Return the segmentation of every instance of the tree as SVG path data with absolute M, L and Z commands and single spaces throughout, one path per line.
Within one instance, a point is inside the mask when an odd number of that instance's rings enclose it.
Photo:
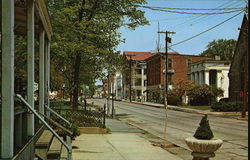
M 225 40 L 227 39 L 217 39 L 219 40 L 214 40 L 207 45 L 207 49 L 200 54 L 202 56 L 207 56 L 211 57 L 220 56 L 221 60 L 227 60 L 231 61 L 232 60 L 234 51 L 236 44 L 237 41 L 233 39 Z
M 100 77 L 103 68 L 110 68 L 110 66 L 116 64 L 109 61 L 115 57 L 115 50 L 117 45 L 122 42 L 120 34 L 117 30 L 122 26 L 126 26 L 131 29 L 133 29 L 138 26 L 147 24 L 148 22 L 144 16 L 144 12 L 137 8 L 138 5 L 146 3 L 145 0 L 118 0 L 114 1 L 106 0 L 51 0 L 49 3 L 49 10 L 51 17 L 54 32 L 53 43 L 51 47 L 52 58 L 51 59 L 58 71 L 63 77 L 65 81 L 65 86 L 72 102 L 73 109 L 76 109 L 78 104 L 78 99 L 79 89 L 81 84 L 89 85 L 94 83 L 96 78 Z

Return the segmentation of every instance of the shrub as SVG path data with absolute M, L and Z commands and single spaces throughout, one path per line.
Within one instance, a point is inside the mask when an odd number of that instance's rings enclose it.
M 169 94 L 168 95 L 167 103 L 170 105 L 177 105 L 181 102 L 181 98 L 174 94 L 171 93 Z
M 207 120 L 207 115 L 205 115 L 201 120 L 199 125 L 200 125 L 197 129 L 194 135 L 195 138 L 200 139 L 209 140 L 213 138 L 214 136 L 209 124 L 209 120 Z
M 223 94 L 223 90 L 219 88 L 217 88 L 213 86 L 209 86 L 205 84 L 206 85 L 194 85 L 188 89 L 187 94 L 189 97 L 191 106 L 192 105 L 207 105 L 211 104 L 212 99 L 214 99 L 218 96 L 221 96 Z
M 241 111 L 242 105 L 241 107 L 241 103 L 237 102 L 227 102 L 219 101 L 221 102 L 216 102 L 211 105 L 211 109 L 215 111 L 224 112 L 237 112 Z

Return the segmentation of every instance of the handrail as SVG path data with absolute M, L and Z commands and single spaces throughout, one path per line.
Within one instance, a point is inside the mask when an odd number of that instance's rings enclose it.
M 72 125 L 73 124 L 64 118 L 59 114 L 55 111 L 46 105 L 45 104 L 46 109 L 47 109 L 53 113 L 65 122 L 70 125 L 71 128 Z
M 23 97 L 19 94 L 16 94 L 16 97 L 20 99 L 26 106 L 27 107 L 33 112 L 31 113 L 35 113 L 33 114 L 38 117 L 38 118 L 52 133 L 66 148 L 68 152 L 68 160 L 71 160 L 72 154 L 72 148 L 63 141 L 60 137 L 45 121 L 36 111 L 35 109 L 31 107 L 29 103 L 27 103 Z

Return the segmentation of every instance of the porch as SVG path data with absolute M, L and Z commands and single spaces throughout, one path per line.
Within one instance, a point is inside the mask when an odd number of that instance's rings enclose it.
M 1 101 L 0 112 L 1 116 L 0 121 L 0 159 L 36 159 L 34 158 L 41 159 L 36 154 L 35 150 L 37 141 L 39 142 L 39 138 L 43 135 L 45 129 L 49 131 L 58 142 L 66 148 L 67 159 L 71 159 L 71 149 L 69 136 L 67 139 L 67 143 L 56 133 L 48 123 L 48 120 L 51 112 L 49 99 L 50 81 L 50 45 L 52 33 L 52 28 L 47 7 L 47 0 L 0 0 L 1 34 L 1 51 L 2 55 L 1 64 Z M 13 62 L 16 61 L 15 50 L 16 45 L 15 42 L 17 36 L 25 37 L 26 43 L 25 57 L 21 57 L 26 60 L 25 66 L 27 65 L 25 76 L 26 81 L 24 87 L 25 92 L 20 93 L 20 90 L 16 89 L 15 78 L 16 80 L 16 64 Z M 35 103 L 34 84 L 36 84 L 35 77 L 38 77 L 39 88 L 38 86 L 39 97 L 37 103 Z M 39 67 L 35 68 L 36 64 L 36 60 L 35 57 L 38 57 L 37 63 Z M 36 44 L 39 44 L 37 51 L 36 49 Z M 37 68 L 38 72 L 35 71 Z

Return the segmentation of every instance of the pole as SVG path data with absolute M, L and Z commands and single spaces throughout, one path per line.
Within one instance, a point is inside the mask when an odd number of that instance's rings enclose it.
M 129 58 L 129 67 L 130 71 L 129 69 L 130 74 L 130 78 L 129 89 L 129 101 L 131 102 L 132 101 L 131 98 L 132 84 L 132 56 L 136 56 L 134 55 L 127 55 Z
M 168 34 L 175 34 L 175 32 L 170 32 L 167 31 L 163 32 L 157 32 L 160 33 L 164 33 L 165 35 L 165 46 L 166 44 L 165 53 L 165 85 L 164 100 L 165 114 L 166 116 L 164 128 L 164 139 L 166 139 L 166 135 L 167 121 L 167 104 L 168 88 L 168 74 L 167 76 L 168 70 L 168 42 L 171 42 L 171 38 L 168 37 Z
M 108 75 L 107 79 L 108 77 L 107 82 L 108 91 L 107 98 L 107 115 L 109 115 L 110 111 L 110 74 L 108 70 Z

